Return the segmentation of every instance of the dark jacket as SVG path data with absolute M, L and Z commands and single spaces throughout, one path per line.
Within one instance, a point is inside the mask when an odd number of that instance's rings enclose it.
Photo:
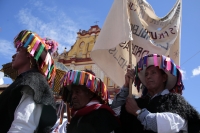
M 107 110 L 105 109 L 97 109 L 99 110 L 95 110 L 89 114 L 81 117 L 74 117 L 72 118 L 70 123 L 67 128 L 67 133 L 109 133 L 113 131 L 113 130 L 117 131 L 115 133 L 119 132 L 120 124 L 119 122 L 113 114 Z
M 156 113 L 167 112 L 175 113 L 179 115 L 183 118 L 188 121 L 188 133 L 199 133 L 200 131 L 200 116 L 198 112 L 180 95 L 171 93 L 167 95 L 161 95 L 156 97 L 151 100 L 148 99 L 150 98 L 140 98 L 135 100 L 140 108 L 145 108 L 152 113 Z M 144 128 L 140 121 L 134 116 L 128 113 L 125 108 L 125 105 L 123 105 L 121 109 L 120 119 L 122 124 L 122 126 L 124 133 L 153 133 L 153 131 L 150 131 L 144 130 Z
M 55 107 L 55 104 L 53 96 L 48 84 L 47 81 L 44 76 L 37 71 L 28 71 L 18 76 L 14 82 L 8 87 L 4 90 L 4 91 L 0 96 L 0 131 L 1 133 L 5 133 L 9 130 L 14 119 L 14 114 L 15 110 L 19 103 L 22 97 L 22 92 L 21 94 L 22 89 L 27 87 L 28 88 L 32 89 L 34 93 L 33 98 L 34 96 L 34 102 L 38 104 L 43 104 L 42 114 L 41 115 L 39 123 L 39 127 L 38 132 L 41 133 L 48 129 L 54 125 L 57 119 Z

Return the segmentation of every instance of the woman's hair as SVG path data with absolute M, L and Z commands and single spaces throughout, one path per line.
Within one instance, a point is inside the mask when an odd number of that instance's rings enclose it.
M 86 70 L 82 70 L 89 73 L 93 75 L 94 76 L 96 76 L 94 72 L 92 70 L 84 69 Z

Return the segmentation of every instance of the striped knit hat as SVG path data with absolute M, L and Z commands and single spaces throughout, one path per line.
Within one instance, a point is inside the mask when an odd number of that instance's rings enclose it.
M 146 68 L 153 65 L 154 66 L 158 67 L 164 71 L 168 76 L 168 78 L 166 84 L 166 88 L 172 92 L 182 94 L 182 90 L 184 89 L 184 86 L 182 82 L 182 75 L 180 71 L 178 65 L 177 67 L 173 60 L 168 57 L 162 55 L 154 54 L 149 54 L 140 59 L 140 60 L 137 64 L 135 70 L 135 78 L 134 83 L 138 90 L 141 86 L 141 85 L 145 86 L 146 85 L 145 78 L 145 74 Z
M 92 74 L 88 72 L 84 71 L 75 70 L 71 70 L 67 72 L 63 77 L 61 82 L 62 82 L 64 87 L 69 86 L 73 84 L 76 85 L 84 85 L 91 91 L 99 96 L 104 102 L 106 105 L 108 102 L 108 92 L 106 86 L 101 80 L 102 79 L 98 78 Z
M 50 39 L 46 38 L 42 39 L 38 34 L 28 30 L 22 30 L 14 39 L 14 45 L 17 49 L 21 47 L 27 48 L 27 52 L 36 60 L 38 67 L 38 68 L 42 74 L 46 77 L 49 84 L 51 84 L 54 78 L 56 73 L 56 69 L 54 65 L 54 62 L 51 55 L 57 48 L 58 47 L 58 43 Z

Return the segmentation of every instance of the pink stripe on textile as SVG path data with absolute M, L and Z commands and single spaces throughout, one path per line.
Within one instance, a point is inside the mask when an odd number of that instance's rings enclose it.
M 154 54 L 154 66 L 158 66 L 158 61 L 157 56 L 158 55 Z
M 36 50 L 37 49 L 40 42 L 41 41 L 37 40 L 30 54 L 31 54 L 33 57 Z
M 171 69 L 171 63 L 170 58 L 168 58 L 166 59 L 167 63 L 167 70 L 170 71 Z

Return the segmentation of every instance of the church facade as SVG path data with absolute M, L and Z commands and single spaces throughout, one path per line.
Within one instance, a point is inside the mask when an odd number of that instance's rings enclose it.
M 111 100 L 114 97 L 119 90 L 119 86 L 118 86 L 108 77 L 105 74 L 91 59 L 90 57 L 90 53 L 92 50 L 96 40 L 101 30 L 98 25 L 93 25 L 95 26 L 91 26 L 89 30 L 79 30 L 79 32 L 77 32 L 77 38 L 74 44 L 75 45 L 72 45 L 70 50 L 68 52 L 65 47 L 64 52 L 60 54 L 59 55 L 57 51 L 53 56 L 55 61 L 62 63 L 68 67 L 69 69 L 76 70 L 84 70 L 86 69 L 91 70 L 95 73 L 97 77 L 101 78 L 101 79 L 107 86 Z

